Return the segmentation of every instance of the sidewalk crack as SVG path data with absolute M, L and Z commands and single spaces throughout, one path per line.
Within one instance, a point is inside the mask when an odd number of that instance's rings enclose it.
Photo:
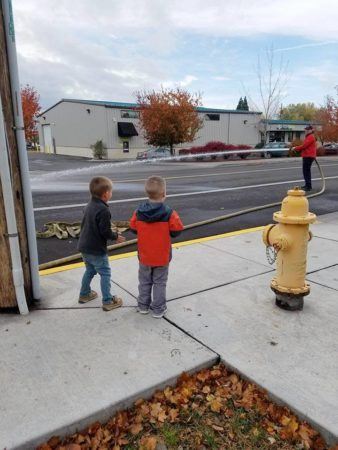
M 178 325 L 173 321 L 168 318 L 169 317 L 164 316 L 164 320 L 165 320 L 170 324 L 183 333 L 187 336 L 200 344 L 207 349 L 213 353 L 217 356 L 217 360 L 215 363 L 217 364 L 221 362 L 221 355 L 214 350 L 210 347 L 200 340 L 198 339 L 190 333 L 188 332 L 183 328 Z
M 338 266 L 338 263 L 335 263 L 329 266 L 323 267 L 322 268 L 307 272 L 307 276 L 308 275 L 319 272 L 323 270 L 329 269 L 333 267 Z

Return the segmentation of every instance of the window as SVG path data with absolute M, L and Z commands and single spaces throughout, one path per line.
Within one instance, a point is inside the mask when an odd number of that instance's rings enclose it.
M 123 153 L 128 153 L 129 151 L 129 141 L 123 141 Z
M 220 119 L 220 114 L 213 114 L 209 113 L 205 115 L 205 119 L 208 120 L 215 121 L 219 121 Z
M 138 119 L 139 117 L 139 112 L 134 110 L 121 110 L 121 118 L 134 118 Z
M 296 131 L 295 134 L 296 139 L 300 139 L 301 137 L 301 131 Z

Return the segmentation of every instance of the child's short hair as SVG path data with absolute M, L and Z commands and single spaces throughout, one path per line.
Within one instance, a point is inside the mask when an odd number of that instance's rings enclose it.
M 146 181 L 145 186 L 145 190 L 147 194 L 150 199 L 156 200 L 162 197 L 162 196 L 165 192 L 166 188 L 166 182 L 164 178 L 160 176 L 150 176 Z
M 91 179 L 89 186 L 90 192 L 92 196 L 97 197 L 101 197 L 104 193 L 108 191 L 112 191 L 113 187 L 113 184 L 111 180 L 106 177 L 102 176 L 98 176 Z

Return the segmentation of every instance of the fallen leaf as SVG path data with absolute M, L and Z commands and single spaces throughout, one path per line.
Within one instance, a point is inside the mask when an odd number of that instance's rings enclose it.
M 281 422 L 284 426 L 280 433 L 279 433 L 282 438 L 285 439 L 295 439 L 296 435 L 296 431 L 298 430 L 299 426 L 298 422 L 294 416 L 290 417 L 283 416 Z
M 224 428 L 220 426 L 214 425 L 212 425 L 212 428 L 216 431 L 223 432 L 224 430 Z
M 130 431 L 132 435 L 136 435 L 140 433 L 143 429 L 143 427 L 141 423 L 135 423 L 135 424 L 131 426 Z
M 164 423 L 167 418 L 167 416 L 164 410 L 162 410 L 158 415 L 157 420 L 162 423 Z
M 161 404 L 161 403 L 158 402 L 156 403 L 151 404 L 151 410 L 150 412 L 151 416 L 157 419 L 160 413 L 164 412 L 163 411 Z
M 312 440 L 316 432 L 304 424 L 301 424 L 298 431 L 298 435 L 301 437 L 302 441 L 307 449 L 310 449 L 312 446 Z
M 171 422 L 174 422 L 177 418 L 179 414 L 179 410 L 177 409 L 171 408 L 173 409 L 170 409 L 168 414 Z
M 154 436 L 149 436 L 143 438 L 140 443 L 140 450 L 155 450 L 156 448 L 157 442 L 157 438 Z
M 210 409 L 214 412 L 218 413 L 220 412 L 222 407 L 222 403 L 217 399 L 215 399 L 210 402 Z
M 203 393 L 205 394 L 209 394 L 211 390 L 209 386 L 204 386 L 202 390 Z
M 61 441 L 59 436 L 52 436 L 48 441 L 47 443 L 50 447 L 54 449 L 56 447 L 60 444 Z
M 197 374 L 197 379 L 202 382 L 204 383 L 204 382 L 210 378 L 210 376 L 208 372 L 204 371 L 201 372 Z

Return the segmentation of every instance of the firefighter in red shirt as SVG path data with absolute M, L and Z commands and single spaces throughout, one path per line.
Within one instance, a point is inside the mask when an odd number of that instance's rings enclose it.
M 314 135 L 314 131 L 313 126 L 309 125 L 305 127 L 305 139 L 302 145 L 293 148 L 294 151 L 300 151 L 303 159 L 303 173 L 305 185 L 301 188 L 308 192 L 312 190 L 311 169 L 312 164 L 316 157 L 317 147 L 316 143 L 316 139 Z

